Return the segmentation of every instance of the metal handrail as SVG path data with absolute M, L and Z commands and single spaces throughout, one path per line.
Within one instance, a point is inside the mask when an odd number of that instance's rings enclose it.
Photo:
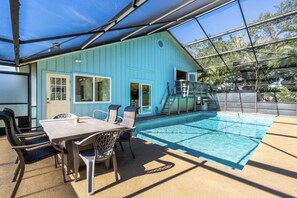
M 108 115 L 108 112 L 98 109 L 95 109 L 93 112 L 93 118 L 95 118 L 95 113 L 98 112 L 103 113 L 107 115 Z M 119 116 L 116 117 L 120 120 L 123 120 L 123 117 Z M 106 120 L 106 119 L 107 118 L 103 119 Z
M 160 104 L 162 104 L 162 102 L 164 99 L 165 98 L 170 95 L 170 89 L 169 82 L 167 82 L 166 88 L 163 93 L 161 100 L 160 99 Z
M 95 118 L 95 114 L 96 112 L 100 112 L 106 114 L 107 115 L 109 114 L 105 111 L 99 109 L 95 109 L 93 112 L 93 118 Z
M 209 84 L 205 83 L 191 81 L 185 80 L 178 80 L 177 82 L 176 80 L 175 87 L 177 88 L 179 87 L 182 90 L 177 91 L 177 92 L 186 96 L 191 95 L 196 95 L 198 93 L 203 93 L 201 92 L 205 91 L 207 95 L 209 92 L 210 87 Z M 193 90 L 191 92 L 190 88 L 190 84 L 192 84 L 191 86 Z M 179 86 L 176 85 L 179 83 L 180 83 Z M 187 88 L 183 90 L 182 89 L 182 88 Z M 192 93 L 194 94 L 190 94 L 190 92 Z M 187 87 L 182 87 L 185 86 Z M 193 85 L 194 84 L 196 85 Z

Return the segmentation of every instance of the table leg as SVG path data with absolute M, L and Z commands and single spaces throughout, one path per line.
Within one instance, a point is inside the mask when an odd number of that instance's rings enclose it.
M 65 147 L 68 152 L 66 156 L 66 163 L 65 163 L 67 171 L 67 175 L 71 174 L 72 172 L 73 174 L 74 169 L 74 165 L 73 148 L 72 141 L 65 141 Z

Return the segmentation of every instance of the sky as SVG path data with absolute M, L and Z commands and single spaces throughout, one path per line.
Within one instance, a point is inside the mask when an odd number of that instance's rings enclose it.
M 75 33 L 84 32 L 104 24 L 112 18 L 115 14 L 121 10 L 131 2 L 131 0 L 88 0 L 93 3 L 84 4 L 78 3 L 82 0 L 72 0 L 70 5 L 68 1 L 53 0 L 49 1 L 31 0 L 33 1 L 20 0 L 20 39 L 24 40 L 48 37 L 52 36 Z M 237 0 L 223 7 L 201 16 L 198 19 L 202 26 L 205 30 L 207 35 L 212 35 L 224 32 L 244 25 Z M 184 0 L 170 0 L 170 4 L 166 1 L 150 0 L 150 3 L 145 4 L 130 15 L 116 26 L 120 26 L 151 21 L 151 16 L 162 11 L 167 12 L 172 10 L 171 6 L 178 4 L 184 3 Z M 274 5 L 279 4 L 282 0 L 240 0 L 247 23 L 254 21 L 262 12 L 276 12 Z M 188 23 L 177 27 L 171 30 L 173 34 L 182 44 L 186 44 L 207 37 L 194 19 Z M 0 24 L 0 37 L 12 40 L 12 35 L 9 10 L 9 0 L 0 0 L 0 18 L 4 20 Z M 38 52 L 51 46 L 53 42 L 59 42 L 69 39 L 65 39 L 51 40 L 50 41 L 21 45 L 21 57 Z M 13 48 L 12 44 L 0 41 L 1 55 L 10 59 L 14 58 Z M 78 39 L 67 43 L 60 47 L 65 48 L 77 45 Z M 100 42 L 107 37 L 116 37 L 115 33 L 110 33 L 96 42 Z M 5 52 L 1 49 L 5 48 Z M 46 20 L 46 25 L 43 24 Z M 120 32 L 117 33 L 121 36 Z M 79 39 L 84 40 L 84 38 Z
M 244 22 L 240 11 L 239 6 L 237 1 L 236 1 L 223 7 L 206 14 L 199 17 L 198 20 L 209 36 L 224 32 L 238 27 L 244 26 Z M 267 13 L 265 12 L 275 13 L 277 9 L 273 6 L 279 4 L 282 0 L 241 0 L 242 9 L 246 20 L 248 24 L 254 21 L 258 18 L 261 13 Z M 190 21 L 189 24 L 184 24 L 173 29 L 170 30 L 176 38 L 183 44 L 189 43 L 194 41 L 195 39 L 198 40 L 206 37 L 203 31 L 195 21 Z

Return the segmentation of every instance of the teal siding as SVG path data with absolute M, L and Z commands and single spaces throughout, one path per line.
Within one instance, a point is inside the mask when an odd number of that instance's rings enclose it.
M 153 114 L 155 114 L 155 107 L 161 108 L 160 101 L 166 87 L 166 83 L 170 82 L 171 87 L 173 87 L 173 75 L 174 67 L 181 70 L 188 71 L 197 71 L 197 64 L 184 51 L 167 32 L 153 35 L 108 45 L 62 56 L 39 61 L 37 69 L 38 109 L 38 119 L 44 119 L 46 111 L 45 107 L 46 97 L 45 77 L 46 73 L 61 73 L 70 75 L 71 82 L 73 82 L 73 73 L 97 75 L 102 76 L 107 76 L 112 78 L 112 104 L 122 104 L 121 111 L 125 106 L 129 105 L 129 89 L 130 82 L 134 82 L 147 83 L 152 85 L 152 104 Z M 73 104 L 73 100 L 71 97 L 71 112 L 78 115 L 91 115 L 93 110 L 97 108 L 106 110 L 110 103 L 102 104 Z M 164 44 L 162 48 L 157 44 L 160 39 Z M 71 91 L 70 95 L 73 96 L 73 83 L 70 84 Z M 82 63 L 74 63 L 75 59 L 80 59 Z

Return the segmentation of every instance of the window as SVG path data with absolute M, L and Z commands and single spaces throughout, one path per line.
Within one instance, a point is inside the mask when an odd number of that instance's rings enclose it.
M 141 113 L 151 113 L 152 108 L 150 107 L 152 107 L 151 102 L 151 86 L 149 85 L 142 85 L 141 88 L 142 98 L 141 96 L 142 102 L 141 109 Z
M 59 78 L 51 77 L 50 80 L 50 100 L 53 101 L 61 100 L 64 101 L 66 100 L 66 78 Z
M 95 101 L 110 101 L 110 79 L 107 78 L 95 77 Z
M 110 102 L 111 100 L 111 91 L 110 93 L 111 87 L 111 79 L 107 77 L 92 76 L 80 75 L 75 75 L 74 77 L 75 81 L 75 85 L 74 89 L 75 95 L 75 102 Z
M 144 114 L 147 113 L 151 113 L 152 111 L 152 103 L 151 98 L 152 100 L 151 93 L 151 85 L 138 83 L 130 83 L 130 105 L 133 106 L 139 106 L 140 108 L 140 113 Z
M 6 66 L 0 65 L 0 71 L 7 71 L 16 72 L 16 67 L 8 66 Z

